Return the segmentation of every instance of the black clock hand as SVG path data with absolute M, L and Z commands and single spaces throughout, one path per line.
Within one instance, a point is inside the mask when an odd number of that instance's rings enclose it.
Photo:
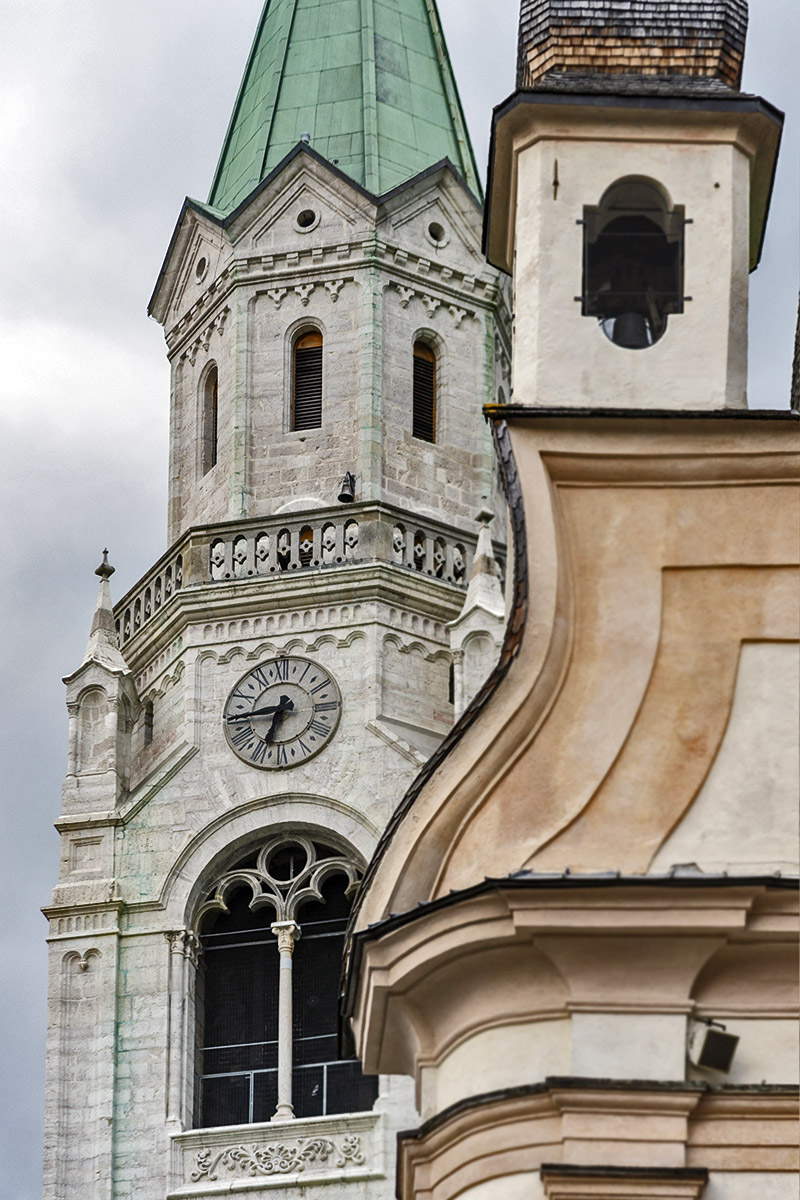
M 281 702 L 288 701 L 282 708 L 282 704 L 270 706 L 266 706 L 259 709 L 255 709 L 245 713 L 228 715 L 228 722 L 248 719 L 253 716 L 257 716 L 276 713 L 282 711 L 288 711 L 293 708 L 293 702 L 286 697 L 281 697 Z
M 279 704 L 276 708 L 270 728 L 263 740 L 267 744 L 272 742 L 277 726 L 280 720 L 285 713 L 294 709 L 293 701 L 288 696 L 281 696 Z

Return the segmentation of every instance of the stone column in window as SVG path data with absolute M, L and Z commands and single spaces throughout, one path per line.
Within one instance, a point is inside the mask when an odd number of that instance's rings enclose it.
M 292 959 L 295 944 L 301 933 L 300 928 L 293 920 L 273 923 L 271 929 L 277 938 L 280 957 L 278 1035 L 278 1100 L 276 1110 L 271 1120 L 277 1122 L 295 1119 L 292 1101 L 293 1034 Z

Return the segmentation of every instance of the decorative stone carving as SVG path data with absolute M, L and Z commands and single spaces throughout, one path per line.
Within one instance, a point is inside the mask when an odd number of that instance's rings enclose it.
M 432 318 L 441 304 L 440 300 L 428 294 L 423 294 L 422 300 L 429 318 Z
M 455 305 L 449 305 L 449 311 L 453 318 L 457 328 L 460 327 L 462 320 L 467 314 L 468 311 Z
M 289 566 L 291 553 L 291 538 L 288 529 L 283 529 L 278 533 L 277 544 L 277 551 L 278 563 L 280 570 L 287 570 Z
M 454 580 L 459 581 L 463 580 L 465 575 L 466 567 L 463 547 L 456 545 L 453 549 L 453 576 Z
M 273 302 L 276 310 L 280 309 L 283 298 L 287 295 L 288 289 L 284 287 L 267 289 L 267 294 Z
M 339 297 L 339 293 L 344 285 L 345 281 L 344 279 L 337 279 L 339 280 L 325 281 L 324 286 L 329 293 L 332 303 L 336 303 Z
M 247 540 L 244 536 L 240 536 L 235 539 L 233 546 L 233 558 L 234 574 L 238 579 L 247 575 L 247 561 L 248 553 Z
M 443 542 L 437 539 L 434 543 L 433 556 L 433 565 L 434 575 L 438 578 L 442 578 L 446 562 L 446 550 Z
M 225 573 L 225 544 L 220 539 L 211 544 L 210 555 L 210 570 L 212 579 L 216 581 L 223 580 Z
M 219 1180 L 220 1168 L 249 1178 L 302 1172 L 308 1164 L 318 1164 L 343 1169 L 348 1163 L 362 1166 L 365 1162 L 358 1135 L 349 1135 L 336 1142 L 332 1139 L 319 1137 L 299 1139 L 293 1142 L 281 1141 L 265 1147 L 238 1145 L 230 1146 L 216 1152 L 204 1148 L 196 1157 L 196 1165 L 191 1175 L 192 1182 Z
M 324 564 L 330 564 L 334 562 L 336 557 L 336 530 L 334 525 L 329 523 L 323 527 L 321 536 L 322 546 L 322 560 Z
M 392 538 L 392 554 L 394 563 L 402 564 L 404 560 L 405 544 L 405 530 L 399 525 L 394 527 Z
M 347 561 L 354 561 L 355 559 L 359 541 L 359 527 L 357 521 L 352 520 L 347 522 L 344 533 L 345 555 Z
M 167 931 L 164 935 L 169 945 L 171 953 L 183 956 L 196 966 L 201 952 L 201 943 L 199 938 L 193 931 L 186 929 Z
M 313 557 L 313 540 L 314 534 L 313 529 L 309 526 L 305 526 L 300 530 L 298 549 L 301 565 L 305 567 L 309 566 Z
M 270 547 L 269 533 L 263 532 L 257 535 L 255 543 L 255 549 L 256 569 L 258 573 L 262 574 L 267 572 Z
M 292 290 L 300 297 L 302 306 L 307 306 L 309 302 L 309 298 L 316 285 L 314 282 L 306 284 L 296 285 Z
M 425 536 L 421 531 L 417 531 L 414 536 L 413 555 L 413 562 L 416 569 L 422 571 L 425 565 L 426 549 L 426 540 Z
M 254 911 L 265 906 L 273 907 L 276 922 L 294 922 L 300 905 L 310 899 L 323 900 L 322 885 L 330 875 L 345 874 L 348 880 L 347 895 L 356 889 L 359 877 L 355 863 L 344 856 L 334 856 L 318 860 L 316 850 L 312 842 L 302 835 L 290 836 L 281 834 L 270 839 L 259 852 L 255 868 L 243 868 L 229 872 L 218 881 L 213 897 L 199 908 L 196 919 L 197 927 L 207 911 L 228 912 L 227 897 L 239 888 L 246 885 L 253 892 L 249 907 Z M 271 860 L 281 850 L 290 846 L 299 852 L 300 864 L 289 878 L 276 878 L 270 871 Z
M 416 292 L 413 288 L 409 288 L 397 283 L 395 286 L 400 298 L 400 307 L 406 309 L 411 299 L 415 296 Z

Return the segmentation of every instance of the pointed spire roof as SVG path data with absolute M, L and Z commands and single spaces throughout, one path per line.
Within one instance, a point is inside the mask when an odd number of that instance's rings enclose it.
M 230 213 L 302 139 L 370 193 L 381 195 L 447 157 L 476 196 L 482 195 L 475 162 L 434 0 L 394 0 L 391 6 L 378 0 L 266 0 L 211 189 L 208 203 L 222 213 Z
M 108 549 L 103 551 L 103 561 L 94 573 L 100 577 L 101 581 L 89 639 L 81 666 L 94 662 L 112 671 L 128 671 L 129 669 L 119 649 L 110 591 L 109 578 L 115 571 L 108 561 Z

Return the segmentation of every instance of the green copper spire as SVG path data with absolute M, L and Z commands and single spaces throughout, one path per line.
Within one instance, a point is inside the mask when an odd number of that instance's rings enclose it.
M 434 0 L 266 0 L 208 201 L 218 211 L 231 212 L 307 134 L 311 147 L 368 191 L 381 195 L 443 158 L 448 158 L 476 195 L 481 195 L 475 162 Z

